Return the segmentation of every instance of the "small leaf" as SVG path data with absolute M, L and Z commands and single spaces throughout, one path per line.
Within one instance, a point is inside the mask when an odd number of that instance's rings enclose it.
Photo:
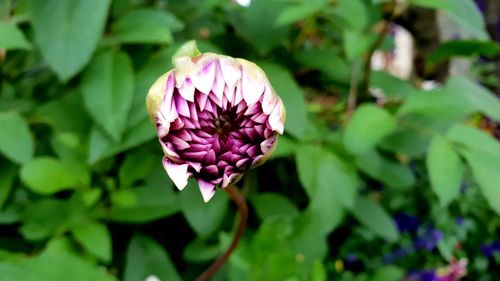
M 393 117 L 385 110 L 374 105 L 361 105 L 355 112 L 350 122 L 345 129 L 344 138 L 344 143 L 348 150 L 356 154 L 363 153 L 371 149 L 381 140 L 396 129 L 396 122 Z
M 300 139 L 303 138 L 309 126 L 309 121 L 307 114 L 305 102 L 303 93 L 299 86 L 289 71 L 285 68 L 279 65 L 266 62 L 259 64 L 265 72 L 269 79 L 272 85 L 283 101 L 283 102 L 288 113 L 285 125 L 285 131 Z
M 126 13 L 122 16 L 113 24 L 112 28 L 114 35 L 119 42 L 123 43 L 160 44 L 167 44 L 173 42 L 172 31 L 180 31 L 185 25 L 173 15 L 164 11 L 149 9 L 143 9 L 141 10 L 133 10 Z
M 407 81 L 403 80 L 388 73 L 384 71 L 372 71 L 372 83 L 371 88 L 380 89 L 384 100 L 393 101 L 400 101 L 405 99 L 414 92 L 417 90 Z
M 44 58 L 62 81 L 67 81 L 78 73 L 90 60 L 104 29 L 108 11 L 111 1 L 107 0 L 47 0 L 45 1 L 32 1 L 31 15 L 35 36 L 35 40 L 41 51 Z
M 302 20 L 310 16 L 311 16 L 320 11 L 329 4 L 329 0 L 310 0 L 308 1 L 304 1 L 297 5 L 292 5 L 283 9 L 279 15 L 276 20 L 276 26 L 284 26 L 289 25 L 297 21 Z
M 112 252 L 111 243 L 111 237 L 106 225 L 96 222 L 89 222 L 79 225 L 72 229 L 72 232 L 78 242 L 82 244 L 86 250 L 97 257 L 103 261 L 107 262 L 111 261 Z
M 434 192 L 438 197 L 441 206 L 446 207 L 448 204 L 459 196 L 460 188 L 464 173 L 464 166 L 459 156 L 448 141 L 437 134 L 432 140 L 427 155 L 426 162 L 432 188 Z
M 358 169 L 369 175 L 371 177 L 386 184 L 390 187 L 401 189 L 407 188 L 413 186 L 415 182 L 415 177 L 409 167 L 400 163 L 394 161 L 390 161 L 378 153 L 374 149 L 368 152 L 360 155 L 357 155 L 355 161 Z
M 24 49 L 28 50 L 32 48 L 31 44 L 27 41 L 24 35 L 21 30 L 19 30 L 16 26 L 0 20 L 0 49 L 12 50 L 13 49 Z
M 480 56 L 489 58 L 493 58 L 500 53 L 500 45 L 496 42 L 489 41 L 469 40 L 452 40 L 454 41 L 449 41 L 442 44 L 433 52 L 427 57 L 427 62 L 433 64 L 437 64 L 444 61 L 454 57 L 460 56 L 465 57 L 473 57 Z M 455 76 L 451 76 L 450 79 L 456 79 Z
M 319 146 L 315 145 L 309 145 L 301 145 L 298 147 L 295 160 L 299 179 L 306 192 L 310 198 L 315 194 L 317 187 L 318 163 L 317 159 L 322 155 L 322 150 Z
M 94 120 L 116 141 L 120 140 L 127 126 L 127 119 L 133 101 L 134 81 L 134 74 L 131 61 L 127 54 L 122 52 L 108 52 L 98 54 L 94 59 L 82 78 L 81 88 L 83 93 L 84 103 L 86 108 Z
M 296 217 L 299 213 L 297 207 L 284 196 L 276 193 L 260 193 L 250 199 L 254 206 L 257 214 L 262 221 L 269 217 L 276 215 L 280 215 L 285 216 L 292 218 Z
M 31 134 L 28 126 L 23 118 L 18 113 L 12 112 L 0 112 L 0 152 L 9 159 L 19 164 L 28 162 L 33 156 L 34 150 L 34 146 Z
M 485 21 L 482 14 L 477 5 L 473 0 L 447 0 L 451 3 L 450 7 L 445 9 L 445 13 L 453 20 L 463 29 L 471 35 L 477 39 L 486 40 L 490 39 L 485 25 Z
M 376 234 L 382 238 L 390 242 L 394 242 L 398 240 L 399 235 L 398 231 L 392 219 L 389 215 L 379 204 L 375 203 L 372 199 L 365 197 L 358 197 L 356 204 L 353 210 L 353 214 L 361 223 L 365 225 L 370 229 Z
M 15 178 L 17 174 L 17 170 L 14 166 L 9 164 L 10 163 L 4 163 L 0 164 L 0 210 L 2 210 L 14 186 L 13 184 Z
M 477 151 L 473 151 L 471 152 L 465 152 L 464 155 L 468 163 L 484 197 L 489 204 L 491 209 L 500 215 L 500 190 L 499 186 L 500 180 L 500 175 L 498 172 L 498 163 L 500 162 L 500 158 L 491 155 L 487 155 Z
M 491 118 L 495 121 L 500 122 L 500 102 L 499 98 L 495 96 L 492 92 L 472 81 L 464 77 L 451 76 L 449 79 L 446 86 L 449 90 L 454 92 L 456 96 L 457 95 L 476 108 L 480 112 Z
M 42 194 L 52 194 L 64 190 L 71 189 L 75 189 L 79 187 L 89 185 L 90 181 L 90 175 L 88 170 L 79 164 L 71 163 L 65 163 L 55 158 L 47 157 L 39 157 L 27 162 L 22 168 L 20 173 L 21 179 L 32 191 Z
M 187 186 L 179 195 L 181 201 L 182 211 L 189 224 L 198 235 L 203 238 L 207 238 L 217 230 L 218 230 L 221 223 L 227 213 L 229 200 L 227 194 L 222 190 L 218 190 L 214 197 L 210 201 L 209 203 L 204 203 L 202 199 L 201 194 L 197 185 L 198 185 L 194 180 L 190 180 Z
M 123 281 L 134 281 L 145 280 L 150 276 L 156 276 L 159 280 L 178 281 L 182 280 L 176 271 L 175 267 L 167 253 L 166 253 L 159 243 L 148 237 L 140 234 L 135 234 L 132 238 L 127 250 L 124 276 Z

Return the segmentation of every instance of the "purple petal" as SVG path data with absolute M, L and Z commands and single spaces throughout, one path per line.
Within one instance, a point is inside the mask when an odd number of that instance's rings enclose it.
M 189 101 L 193 102 L 194 100 L 195 87 L 194 86 L 189 78 L 185 80 L 182 86 L 182 87 L 179 88 L 178 91 L 183 98 Z
M 228 88 L 231 89 L 235 86 L 236 82 L 241 79 L 241 71 L 240 69 L 241 67 L 237 61 L 230 57 L 222 57 L 219 59 L 221 70 L 221 72 L 225 82 Z
M 216 65 L 215 61 L 210 63 L 206 66 L 199 72 L 195 74 L 191 77 L 192 82 L 196 88 L 197 89 L 201 92 L 206 94 L 210 94 L 209 93 L 212 88 L 215 79 Z

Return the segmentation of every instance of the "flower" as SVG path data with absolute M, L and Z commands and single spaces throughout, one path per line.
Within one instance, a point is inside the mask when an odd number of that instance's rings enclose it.
M 260 165 L 269 157 L 276 144 L 277 135 L 284 133 L 285 109 L 281 100 L 276 94 L 262 69 L 255 64 L 246 60 L 210 53 L 200 54 L 196 50 L 190 55 L 181 55 L 173 59 L 175 68 L 162 76 L 153 84 L 149 91 L 146 102 L 148 111 L 156 126 L 160 143 L 165 155 L 162 162 L 167 173 L 180 191 L 187 185 L 189 176 L 196 179 L 205 202 L 209 201 L 215 193 L 217 186 L 224 188 L 240 179 L 247 169 Z

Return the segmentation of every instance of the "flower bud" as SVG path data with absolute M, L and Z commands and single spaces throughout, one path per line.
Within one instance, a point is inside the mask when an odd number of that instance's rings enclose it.
M 192 51 L 192 55 L 182 55 L 174 58 L 175 68 L 159 78 L 150 88 L 146 101 L 148 112 L 157 129 L 159 140 L 164 153 L 163 164 L 167 173 L 180 191 L 187 185 L 188 177 L 194 177 L 198 182 L 204 201 L 208 202 L 214 195 L 217 187 L 224 188 L 240 179 L 246 170 L 261 164 L 269 157 L 276 145 L 277 135 L 284 133 L 285 111 L 282 101 L 276 94 L 262 69 L 253 63 L 246 60 L 210 53 L 198 54 Z

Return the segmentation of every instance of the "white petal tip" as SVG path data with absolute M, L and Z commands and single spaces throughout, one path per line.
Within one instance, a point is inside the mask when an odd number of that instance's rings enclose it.
M 183 190 L 186 186 L 188 182 L 188 179 L 190 175 L 187 170 L 189 165 L 185 164 L 176 164 L 166 157 L 164 157 L 163 161 L 163 165 L 168 175 L 174 183 L 176 187 L 180 190 Z

